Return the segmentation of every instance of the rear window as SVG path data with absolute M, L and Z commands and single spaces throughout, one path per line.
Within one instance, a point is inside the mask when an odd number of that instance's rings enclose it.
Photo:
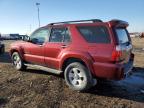
M 117 28 L 116 31 L 118 38 L 119 43 L 125 43 L 129 42 L 128 34 L 126 30 L 127 29 L 121 28 Z
M 87 41 L 90 43 L 110 43 L 110 41 L 111 43 L 110 38 L 107 28 L 103 26 L 81 26 L 79 27 L 78 28 L 78 29 L 81 34 L 86 40 Z

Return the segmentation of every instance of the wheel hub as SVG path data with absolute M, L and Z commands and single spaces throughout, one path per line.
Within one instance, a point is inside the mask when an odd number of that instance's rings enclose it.
M 78 80 L 79 79 L 79 75 L 78 74 L 74 74 L 74 79 Z
M 78 68 L 75 68 L 71 69 L 71 70 L 69 74 L 69 78 L 72 85 L 77 86 L 82 86 L 80 85 L 84 84 L 85 79 L 86 79 L 84 75 L 81 70 L 78 69 Z
M 13 58 L 13 63 L 18 70 L 21 66 L 21 61 L 19 56 L 17 55 L 16 54 Z

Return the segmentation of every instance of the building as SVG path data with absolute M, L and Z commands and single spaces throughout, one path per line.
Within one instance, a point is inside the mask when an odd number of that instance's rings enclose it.
M 140 33 L 138 32 L 132 32 L 134 33 L 129 33 L 130 35 L 130 37 L 140 37 Z
M 1 38 L 4 39 L 11 40 L 15 40 L 20 39 L 20 35 L 17 33 L 15 34 L 1 34 Z

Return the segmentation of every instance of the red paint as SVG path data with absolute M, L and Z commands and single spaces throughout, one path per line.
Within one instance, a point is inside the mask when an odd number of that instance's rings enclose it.
M 47 42 L 41 46 L 34 44 L 30 42 L 26 42 L 22 41 L 13 43 L 11 46 L 10 53 L 13 53 L 13 51 L 18 51 L 23 59 L 25 61 L 29 62 L 46 66 L 53 69 L 62 70 L 63 65 L 67 59 L 71 58 L 75 58 L 79 59 L 85 63 L 86 65 L 90 70 L 93 76 L 101 78 L 114 79 L 119 79 L 123 78 L 124 72 L 124 63 L 120 62 L 112 62 L 118 57 L 116 56 L 121 56 L 115 50 L 115 48 L 118 42 L 117 43 L 117 38 L 114 32 L 113 31 L 113 27 L 118 26 L 117 22 L 113 22 L 112 21 L 108 22 L 102 22 L 90 23 L 74 24 L 54 25 L 49 25 L 42 28 L 62 27 L 68 27 L 71 37 L 71 42 L 69 43 L 61 43 Z M 76 27 L 77 25 L 82 26 L 101 26 L 99 25 L 105 26 L 108 30 L 110 37 L 111 42 L 112 43 L 108 44 L 88 43 L 81 35 L 77 29 Z M 129 25 L 122 23 L 124 24 L 119 24 L 120 27 L 125 27 L 125 28 Z M 62 48 L 61 46 L 66 44 L 67 46 L 66 48 Z M 133 60 L 134 56 L 131 56 L 131 60 Z

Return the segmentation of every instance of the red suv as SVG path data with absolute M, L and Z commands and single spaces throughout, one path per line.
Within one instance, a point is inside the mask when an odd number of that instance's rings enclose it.
M 120 20 L 112 20 L 107 22 L 103 22 L 97 18 L 92 20 L 88 20 L 72 21 L 53 23 L 49 24 L 46 26 L 39 28 L 35 31 L 34 31 L 30 37 L 26 37 L 23 41 L 16 42 L 11 45 L 10 53 L 12 60 L 13 64 L 17 70 L 21 70 L 26 69 L 27 66 L 32 66 L 57 74 L 63 73 L 68 86 L 75 90 L 83 91 L 88 89 L 93 86 L 97 84 L 97 79 L 102 78 L 106 79 L 119 80 L 125 78 L 131 71 L 133 66 L 134 54 L 132 54 L 132 47 L 131 40 L 129 34 L 127 30 L 128 23 L 124 21 Z

